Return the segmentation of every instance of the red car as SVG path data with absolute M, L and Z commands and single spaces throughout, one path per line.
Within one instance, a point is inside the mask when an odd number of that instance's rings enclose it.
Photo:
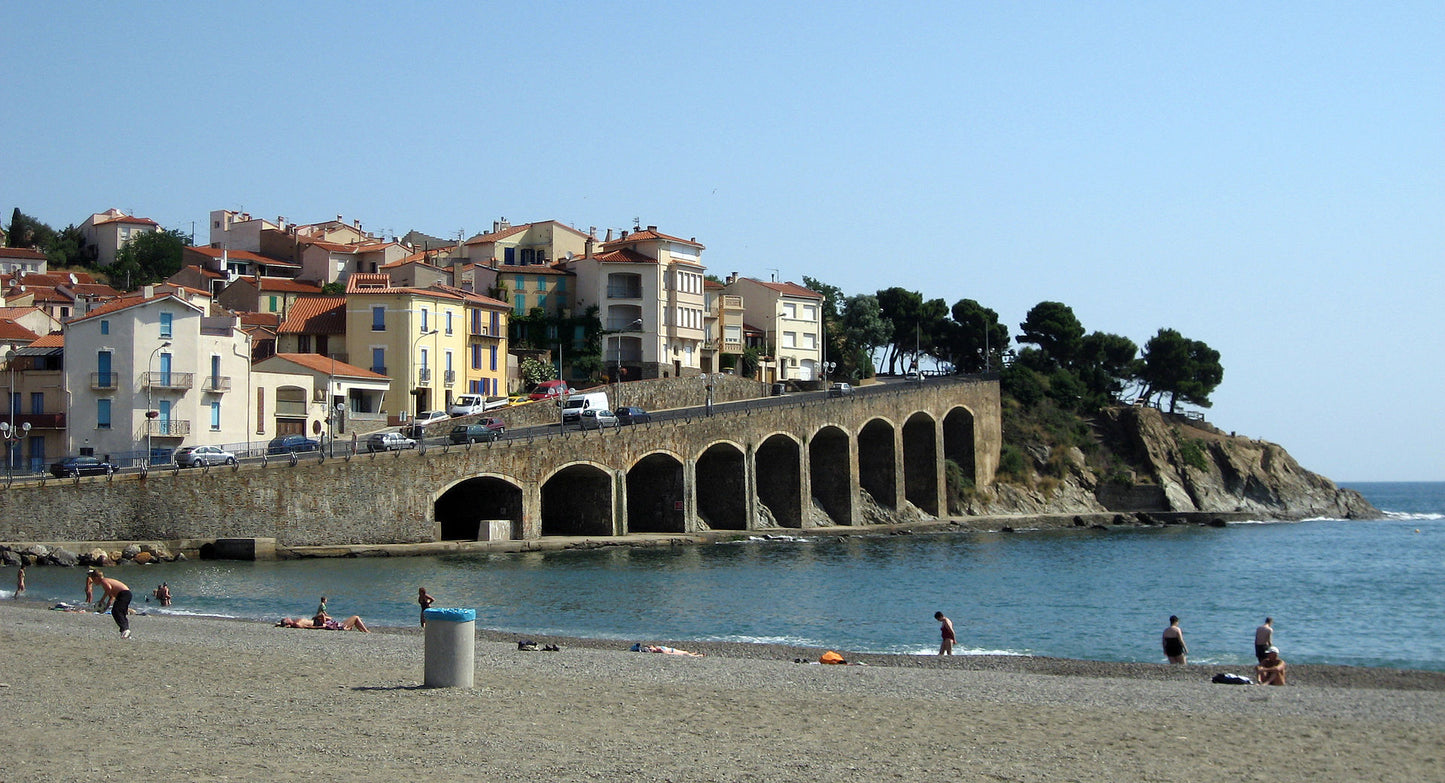
M 538 384 L 529 395 L 529 399 L 534 400 L 548 399 L 570 393 L 571 390 L 566 381 L 560 380 L 549 380 Z

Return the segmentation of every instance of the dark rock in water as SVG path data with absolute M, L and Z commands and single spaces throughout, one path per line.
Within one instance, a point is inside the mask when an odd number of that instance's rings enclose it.
M 1107 531 L 1108 528 L 1102 524 L 1095 524 L 1091 526 L 1090 525 L 1090 529 Z
M 1073 525 L 1078 527 L 1082 527 L 1086 525 L 1085 520 L 1080 516 L 1074 516 L 1073 519 Z
M 7 567 L 18 567 L 23 563 L 22 558 L 16 553 L 8 549 L 0 550 L 0 563 Z
M 1222 528 L 1227 526 L 1227 522 L 1221 518 L 1215 517 L 1208 520 L 1208 525 L 1212 527 Z
M 1001 532 L 1008 533 L 1012 533 L 1016 530 L 1011 526 L 1004 525 L 1006 526 L 1001 527 Z
M 1117 526 L 1127 524 L 1128 518 L 1121 514 L 1116 514 L 1111 521 L 1111 525 L 1112 524 Z
M 19 552 L 23 555 L 28 555 L 33 558 L 37 559 L 42 559 L 48 556 L 50 552 L 49 548 L 40 544 L 33 544 L 26 547 Z
M 1147 525 L 1152 525 L 1157 524 L 1156 520 L 1150 515 L 1144 512 L 1136 513 L 1136 519 L 1140 524 Z
M 122 549 L 122 557 L 125 559 L 134 559 L 142 550 L 140 546 L 136 544 L 131 544 Z
M 189 559 L 183 553 L 177 552 L 174 557 L 174 562 L 183 562 Z
M 56 548 L 51 551 L 50 557 L 47 559 L 51 564 L 68 567 L 73 567 L 79 564 L 79 556 L 75 553 L 63 548 Z

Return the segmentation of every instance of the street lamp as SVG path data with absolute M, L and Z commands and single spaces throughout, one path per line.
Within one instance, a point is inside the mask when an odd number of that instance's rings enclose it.
M 615 359 L 615 363 L 616 371 L 615 376 L 617 387 L 614 396 L 614 406 L 620 404 L 622 347 L 621 338 L 620 334 L 633 331 L 635 327 L 641 328 L 644 319 L 638 318 L 629 323 L 624 329 L 613 330 L 619 335 L 614 343 L 616 352 Z
M 146 446 L 145 465 L 147 470 L 153 461 L 152 440 L 152 433 L 156 416 L 153 406 L 152 392 L 154 384 L 151 367 L 157 354 L 162 350 L 172 345 L 171 341 L 164 341 L 153 350 L 148 360 L 146 384 L 147 391 L 146 432 Z
M 13 480 L 14 445 L 24 438 L 31 428 L 31 424 L 27 421 L 17 428 L 14 423 L 16 400 L 14 389 L 14 363 L 16 352 L 12 347 L 6 354 L 6 361 L 9 378 L 9 386 L 7 390 L 7 402 L 9 418 L 8 422 L 0 422 L 0 434 L 3 438 L 6 450 L 7 484 Z
M 829 379 L 832 374 L 836 370 L 837 364 L 836 362 L 827 361 L 822 363 L 823 377 L 823 383 L 825 390 L 829 387 Z

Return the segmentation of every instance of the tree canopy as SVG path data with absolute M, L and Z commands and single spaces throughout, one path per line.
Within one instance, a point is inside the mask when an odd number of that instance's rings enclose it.
M 113 286 L 125 290 L 133 290 L 141 286 L 163 281 L 181 269 L 183 249 L 189 244 L 189 235 L 176 229 L 138 234 L 118 250 L 115 261 L 108 270 Z
M 1169 412 L 1175 412 L 1179 401 L 1207 408 L 1212 406 L 1209 396 L 1222 381 L 1223 371 L 1219 353 L 1202 342 L 1188 339 L 1174 329 L 1161 328 L 1147 343 L 1142 356 L 1139 377 L 1144 386 L 1140 396 L 1152 402 L 1158 396 L 1161 407 L 1164 395 L 1169 397 Z

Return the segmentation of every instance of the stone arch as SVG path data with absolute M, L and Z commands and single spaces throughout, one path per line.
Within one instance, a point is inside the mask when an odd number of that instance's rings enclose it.
M 682 461 L 675 456 L 667 453 L 656 452 L 642 457 L 628 470 L 626 480 L 627 518 L 626 532 L 680 533 L 685 531 L 684 472 Z
M 858 436 L 860 488 L 869 493 L 877 504 L 889 508 L 896 508 L 897 486 L 894 424 L 881 418 L 875 418 L 864 425 Z
M 838 426 L 830 425 L 819 429 L 809 441 L 809 472 L 812 498 L 835 525 L 851 525 L 853 516 L 850 446 L 850 436 Z
M 590 463 L 573 463 L 553 472 L 543 483 L 541 489 L 541 534 L 567 536 L 613 536 L 614 487 L 611 473 L 600 466 Z
M 758 501 L 770 511 L 777 526 L 788 528 L 802 528 L 801 449 L 799 442 L 789 434 L 777 433 L 768 437 L 758 446 L 755 456 L 755 470 Z
M 906 499 L 915 506 L 932 515 L 938 516 L 938 475 L 939 455 L 935 420 L 929 413 L 917 412 L 908 418 L 902 429 L 904 488 Z
M 712 529 L 747 530 L 747 503 L 748 493 L 745 456 L 741 448 L 734 443 L 720 442 L 709 445 L 697 459 L 695 467 L 697 502 L 697 514 L 700 525 Z
M 507 538 L 520 538 L 523 513 L 523 494 L 520 485 L 508 478 L 491 475 L 483 475 L 460 480 L 449 487 L 435 500 L 433 507 L 440 540 L 490 540 L 481 528 L 483 521 L 508 520 L 510 524 L 507 534 Z
M 944 457 L 958 465 L 964 477 L 970 481 L 977 483 L 975 458 L 976 444 L 976 425 L 973 412 L 963 405 L 949 410 L 943 421 L 943 437 Z

